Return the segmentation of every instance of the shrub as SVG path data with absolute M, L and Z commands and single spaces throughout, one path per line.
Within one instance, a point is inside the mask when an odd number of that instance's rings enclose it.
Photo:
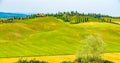
M 87 61 L 89 60 L 83 61 L 81 60 L 83 59 L 78 58 L 80 59 L 76 59 L 75 62 L 76 63 L 113 63 L 113 62 L 106 60 L 98 59 L 100 60 L 95 60 Z
M 80 51 L 79 49 L 77 56 L 77 60 L 74 62 L 81 63 L 114 63 L 106 60 L 104 60 L 101 58 L 101 54 L 103 53 L 105 48 L 105 44 L 103 40 L 99 37 L 95 35 L 90 35 L 88 36 L 87 36 L 85 40 L 81 41 L 82 42 L 82 46 Z
M 25 60 L 21 60 L 21 59 L 17 62 L 15 63 L 49 63 L 45 61 L 41 61 L 33 59 L 29 61 Z
M 101 59 L 101 55 L 104 51 L 105 47 L 105 43 L 104 42 L 100 37 L 94 35 L 90 35 L 86 37 L 86 39 L 81 41 L 82 45 L 81 48 L 82 49 L 78 51 L 77 57 L 83 59 L 81 60 L 85 59 L 88 60 L 86 59 L 91 60 L 96 60 Z

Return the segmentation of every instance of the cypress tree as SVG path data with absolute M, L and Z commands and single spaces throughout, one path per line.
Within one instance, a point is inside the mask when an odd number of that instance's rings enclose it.
M 112 20 L 110 18 L 110 24 Z
M 79 24 L 80 22 L 80 16 L 79 18 Z

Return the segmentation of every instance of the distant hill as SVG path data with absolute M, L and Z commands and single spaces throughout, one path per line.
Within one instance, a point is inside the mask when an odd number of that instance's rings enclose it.
M 7 18 L 16 17 L 20 17 L 27 16 L 27 14 L 14 13 L 12 13 L 0 12 L 0 18 Z

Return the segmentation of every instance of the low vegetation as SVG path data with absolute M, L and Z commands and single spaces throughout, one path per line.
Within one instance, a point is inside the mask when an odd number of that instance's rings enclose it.
M 27 61 L 29 60 L 21 60 L 21 59 L 17 62 L 15 63 L 49 63 L 45 61 L 34 60 L 36 59 L 31 60 Z

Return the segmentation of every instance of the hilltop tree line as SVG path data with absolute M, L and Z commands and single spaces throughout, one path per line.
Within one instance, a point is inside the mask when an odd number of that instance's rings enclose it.
M 72 11 L 70 12 L 63 12 L 53 13 L 49 13 L 43 14 L 45 13 L 37 14 L 33 14 L 28 16 L 22 17 L 14 17 L 10 18 L 0 19 L 0 23 L 11 23 L 16 20 L 22 20 L 31 19 L 39 17 L 43 17 L 50 16 L 57 17 L 55 18 L 61 19 L 65 22 L 70 22 L 71 24 L 75 24 L 80 23 L 89 22 L 91 18 L 89 17 L 92 17 L 99 20 L 101 22 L 109 22 L 109 23 L 113 21 L 110 19 L 106 19 L 102 17 L 112 18 L 113 18 L 113 17 L 106 15 L 104 15 L 92 13 L 84 14 L 86 13 L 80 13 L 76 11 Z M 73 17 L 74 17 L 74 18 L 73 19 Z
M 18 17 L 6 18 L 0 18 L 0 23 L 11 23 L 16 20 L 24 20 L 31 19 L 39 17 L 44 17 L 46 15 L 44 14 L 33 14 L 28 16 L 22 17 Z
M 75 24 L 80 23 L 89 22 L 91 19 L 91 17 L 95 19 L 97 19 L 101 22 L 107 22 L 111 23 L 112 20 L 109 18 L 112 18 L 112 16 L 104 15 L 92 13 L 84 14 L 85 13 L 80 13 L 76 11 L 75 12 L 73 11 L 69 12 L 59 12 L 55 14 L 50 14 L 48 15 L 53 16 L 59 19 L 61 19 L 65 22 L 70 22 L 71 24 Z M 72 17 L 76 17 L 74 18 L 72 20 Z M 107 18 L 106 19 L 106 17 L 107 17 Z M 73 21 L 75 22 L 72 22 Z

